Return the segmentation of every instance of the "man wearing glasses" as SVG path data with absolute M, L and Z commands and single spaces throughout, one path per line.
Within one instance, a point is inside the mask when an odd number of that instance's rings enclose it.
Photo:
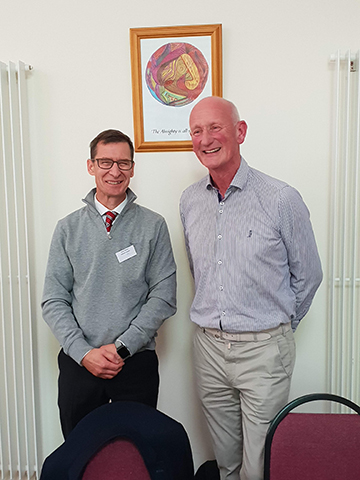
M 98 135 L 90 144 L 91 157 L 87 162 L 88 173 L 95 177 L 96 186 L 83 200 L 86 205 L 58 222 L 51 243 L 42 302 L 43 316 L 62 347 L 58 359 L 60 373 L 58 402 L 62 430 L 65 438 L 84 416 L 99 406 L 110 401 L 129 400 L 143 403 L 156 407 L 159 387 L 158 360 L 154 349 L 156 332 L 165 320 L 176 312 L 176 269 L 166 222 L 160 215 L 136 204 L 136 196 L 129 188 L 130 179 L 134 174 L 134 147 L 129 137 L 117 130 L 106 130 Z

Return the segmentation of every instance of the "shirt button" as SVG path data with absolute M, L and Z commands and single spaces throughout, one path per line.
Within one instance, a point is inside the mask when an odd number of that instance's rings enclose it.
M 223 206 L 224 204 L 223 200 L 222 202 L 221 200 L 220 205 Z
M 226 312 L 224 311 L 222 311 L 222 316 L 225 316 L 226 314 Z
M 220 260 L 218 260 L 218 264 L 221 265 L 222 263 L 222 261 Z
M 222 235 L 220 233 L 218 236 L 218 239 L 222 239 Z
M 220 292 L 221 290 L 222 292 L 224 288 L 221 284 L 219 287 Z
M 223 212 L 222 208 L 221 210 L 220 208 L 219 213 L 222 214 Z

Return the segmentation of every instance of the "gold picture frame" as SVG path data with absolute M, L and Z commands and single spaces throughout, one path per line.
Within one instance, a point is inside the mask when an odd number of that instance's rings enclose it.
M 210 64 L 205 95 L 222 96 L 222 24 L 217 24 L 207 25 L 137 28 L 130 28 L 130 42 L 134 128 L 134 143 L 136 152 L 183 151 L 192 151 L 192 143 L 190 139 L 175 140 L 174 136 L 189 137 L 187 121 L 188 113 L 194 104 L 184 107 L 170 107 L 163 105 L 154 98 L 144 82 L 147 58 L 144 52 L 152 52 L 162 44 L 166 44 L 167 40 L 176 41 L 187 41 L 186 45 L 190 45 L 200 49 L 202 44 L 208 55 Z M 158 127 L 157 121 L 165 121 L 162 112 L 166 111 L 166 116 L 181 123 L 175 128 Z M 152 137 L 157 135 L 161 138 L 158 141 Z M 196 101 L 200 100 L 203 95 L 199 95 Z M 183 126 L 186 115 L 186 127 Z M 144 121 L 147 127 L 145 133 Z

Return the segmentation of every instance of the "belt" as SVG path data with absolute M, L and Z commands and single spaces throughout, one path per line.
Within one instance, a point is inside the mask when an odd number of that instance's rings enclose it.
M 230 333 L 218 329 L 212 328 L 206 328 L 200 327 L 204 333 L 208 333 L 218 339 L 229 341 L 238 342 L 256 341 L 260 341 L 267 340 L 274 336 L 285 333 L 291 330 L 291 322 L 286 324 L 282 324 L 277 327 L 257 332 Z

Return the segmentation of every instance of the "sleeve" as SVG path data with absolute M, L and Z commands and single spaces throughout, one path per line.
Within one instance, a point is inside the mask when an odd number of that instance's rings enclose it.
M 187 255 L 190 269 L 192 276 L 194 277 L 193 263 L 190 250 L 188 236 L 186 228 L 186 222 L 184 210 L 184 200 L 183 195 L 180 200 L 180 204 L 179 208 L 180 210 L 180 216 L 183 228 L 184 238 Z
M 73 359 L 80 364 L 82 359 L 92 348 L 85 339 L 83 333 L 76 320 L 73 314 L 72 305 L 72 293 L 74 280 L 73 275 L 73 268 L 66 252 L 65 241 L 65 233 L 59 221 L 56 227 L 51 243 L 46 273 L 42 300 L 41 305 L 45 322 L 47 323 L 66 354 L 69 354 L 70 347 L 76 343 L 76 358 Z
M 296 300 L 296 315 L 292 322 L 292 327 L 294 331 L 297 327 L 301 319 L 305 316 L 309 309 L 315 294 L 323 278 L 321 264 L 312 227 L 309 212 L 299 193 L 294 188 L 287 186 L 281 190 L 279 206 L 280 224 L 281 234 L 287 250 L 290 275 L 290 288 L 294 293 Z
M 162 222 L 156 236 L 153 240 L 152 250 L 147 265 L 145 274 L 149 289 L 146 301 L 140 310 L 139 314 L 133 319 L 128 328 L 119 338 L 126 346 L 132 355 L 149 343 L 165 320 L 176 313 L 176 267 L 174 259 L 168 229 L 164 219 Z

